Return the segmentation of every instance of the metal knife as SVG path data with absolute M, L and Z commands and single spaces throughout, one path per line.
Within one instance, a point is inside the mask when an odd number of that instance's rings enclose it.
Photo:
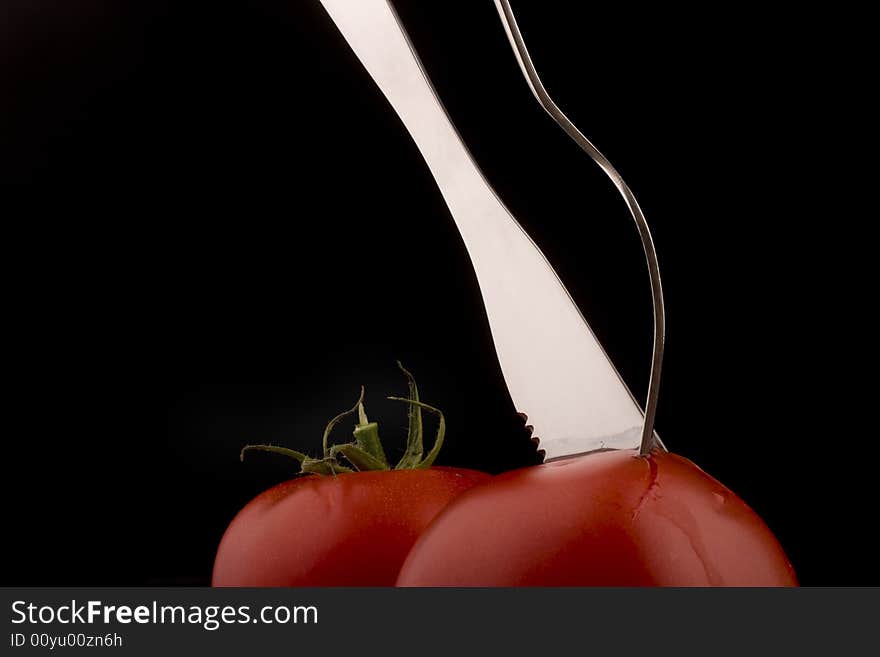
M 405 125 L 432 173 L 464 241 L 476 273 L 502 372 L 514 405 L 533 428 L 533 436 L 547 460 L 606 449 L 641 449 L 643 453 L 661 444 L 654 433 L 653 424 L 663 344 L 662 294 L 650 234 L 633 196 L 611 165 L 554 105 L 538 79 L 507 0 L 495 1 L 518 61 L 539 103 L 612 178 L 629 206 L 639 228 L 648 257 L 655 303 L 655 347 L 647 414 L 643 412 L 544 255 L 510 213 L 481 172 L 440 101 L 393 6 L 386 0 L 320 0 L 333 22 Z

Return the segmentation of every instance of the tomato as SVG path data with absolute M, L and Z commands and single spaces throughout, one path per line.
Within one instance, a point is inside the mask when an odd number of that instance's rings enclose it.
M 470 470 L 436 467 L 438 468 L 349 473 L 336 476 L 306 476 L 283 483 L 262 493 L 239 512 L 226 531 L 216 555 L 212 585 L 217 586 L 393 586 L 402 563 L 418 537 L 440 510 L 454 498 L 472 486 L 490 479 L 490 475 Z
M 796 586 L 796 576 L 778 541 L 759 517 L 736 495 L 684 458 L 659 451 L 645 458 L 630 450 L 594 453 L 506 473 L 456 499 L 435 520 L 417 542 L 400 571 L 398 586 Z
M 276 453 L 294 459 L 305 476 L 281 484 L 259 495 L 240 511 L 225 532 L 214 561 L 213 586 L 394 586 L 400 567 L 414 543 L 438 512 L 462 492 L 492 477 L 473 470 L 432 467 L 445 441 L 446 421 L 442 411 L 421 401 L 414 376 L 397 362 L 408 383 L 409 397 L 388 397 L 409 406 L 407 446 L 396 466 L 389 462 L 380 438 L 378 423 L 369 421 L 364 406 L 364 388 L 355 406 L 332 419 L 324 430 L 322 456 L 313 459 L 300 452 L 274 445 L 247 445 L 240 456 L 256 451 Z M 350 443 L 331 445 L 329 440 L 334 427 L 349 416 L 358 416 Z M 437 416 L 439 422 L 433 448 L 424 454 L 422 410 Z

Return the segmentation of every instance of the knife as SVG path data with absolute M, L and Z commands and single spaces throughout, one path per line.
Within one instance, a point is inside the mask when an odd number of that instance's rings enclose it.
M 610 164 L 561 112 L 546 93 L 535 72 L 507 0 L 496 0 L 496 6 L 521 68 L 538 101 L 563 128 L 603 169 L 621 192 L 637 224 L 649 262 L 655 310 L 655 343 L 647 410 L 644 414 L 545 256 L 510 213 L 478 167 L 438 97 L 397 14 L 388 0 L 320 0 L 333 22 L 402 121 L 431 171 L 463 240 L 475 270 L 502 373 L 515 406 L 533 429 L 533 437 L 546 461 L 606 449 L 640 449 L 643 454 L 662 444 L 653 429 L 664 337 L 662 291 L 650 232 L 630 190 Z

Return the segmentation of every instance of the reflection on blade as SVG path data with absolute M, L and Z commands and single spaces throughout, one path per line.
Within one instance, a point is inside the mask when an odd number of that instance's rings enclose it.
M 639 448 L 644 415 L 545 257 L 510 214 L 481 173 L 439 101 L 393 9 L 386 0 L 321 0 L 332 20 L 406 126 L 433 175 L 465 243 L 477 276 L 500 364 L 515 407 L 527 416 L 547 460 L 602 449 Z

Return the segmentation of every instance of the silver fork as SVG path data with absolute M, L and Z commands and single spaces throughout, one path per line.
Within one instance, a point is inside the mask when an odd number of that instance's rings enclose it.
M 654 430 L 665 336 L 663 295 L 655 250 L 646 221 L 630 189 L 609 162 L 556 106 L 538 77 L 507 0 L 494 0 L 520 67 L 538 102 L 575 142 L 606 172 L 622 195 L 638 227 L 649 266 L 654 308 L 654 348 L 646 412 L 642 411 L 544 255 L 509 212 L 481 172 L 440 101 L 392 5 L 386 0 L 320 0 L 341 33 L 404 123 L 432 173 L 464 241 L 476 273 L 502 372 L 516 408 L 526 415 L 546 460 L 605 449 L 639 449 L 644 454 L 662 445 Z

